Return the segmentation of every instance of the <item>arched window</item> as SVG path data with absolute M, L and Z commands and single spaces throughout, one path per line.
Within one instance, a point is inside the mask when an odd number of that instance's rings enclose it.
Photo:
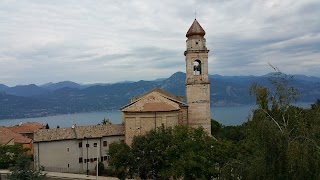
M 201 75 L 201 61 L 199 60 L 195 60 L 193 64 L 194 64 L 194 75 Z

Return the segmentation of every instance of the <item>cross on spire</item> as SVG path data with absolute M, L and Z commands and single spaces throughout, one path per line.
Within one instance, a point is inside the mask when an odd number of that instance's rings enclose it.
M 195 10 L 194 15 L 195 13 L 195 20 L 196 18 L 196 14 L 197 14 Z

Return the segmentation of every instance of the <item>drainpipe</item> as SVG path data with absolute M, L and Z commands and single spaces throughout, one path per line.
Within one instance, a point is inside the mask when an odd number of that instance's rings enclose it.
M 38 156 L 38 170 L 40 170 L 40 153 L 39 149 L 40 143 L 37 143 L 37 147 L 38 153 L 37 152 Z

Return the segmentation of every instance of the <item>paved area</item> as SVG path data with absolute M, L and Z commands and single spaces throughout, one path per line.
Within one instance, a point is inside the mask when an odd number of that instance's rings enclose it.
M 76 174 L 66 173 L 52 172 L 48 172 L 44 171 L 43 173 L 46 173 L 48 178 L 48 180 L 55 180 L 59 179 L 64 180 L 81 180 L 79 179 L 91 180 L 89 179 L 93 180 L 97 179 L 96 176 L 93 176 L 89 175 L 89 176 L 82 174 Z M 6 175 L 10 172 L 7 170 L 0 170 L 0 180 L 7 180 Z M 113 177 L 104 177 L 100 176 L 99 175 L 98 180 L 117 180 L 117 178 Z

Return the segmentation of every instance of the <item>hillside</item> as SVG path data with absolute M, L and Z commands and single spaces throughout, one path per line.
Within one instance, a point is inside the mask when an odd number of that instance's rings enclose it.
M 160 88 L 179 96 L 185 96 L 185 73 L 178 72 L 166 79 L 151 81 L 125 82 L 112 84 L 92 85 L 81 85 L 73 82 L 61 83 L 55 86 L 51 83 L 41 87 L 35 85 L 31 85 L 5 88 L 0 95 L 0 119 L 34 117 L 45 116 L 59 114 L 112 110 L 116 110 L 130 102 L 130 98 L 139 96 L 155 88 Z M 211 106 L 223 106 L 244 105 L 254 103 L 254 97 L 250 96 L 249 90 L 252 83 L 259 83 L 270 87 L 269 76 L 230 76 L 210 75 L 211 101 Z M 298 89 L 301 93 L 300 97 L 300 101 L 309 102 L 313 102 L 320 97 L 320 79 L 312 76 L 310 80 L 305 76 L 295 79 L 290 84 Z

